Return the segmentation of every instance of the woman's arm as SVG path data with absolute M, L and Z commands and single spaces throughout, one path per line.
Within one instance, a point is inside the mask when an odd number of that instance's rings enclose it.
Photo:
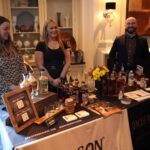
M 62 71 L 60 75 L 60 78 L 64 78 L 65 77 L 70 66 L 71 61 L 70 56 L 70 48 L 69 48 L 65 50 L 64 49 L 65 60 L 65 64 Z
M 35 54 L 35 61 L 37 66 L 40 70 L 43 69 L 45 70 L 46 75 L 48 78 L 51 84 L 53 81 L 54 80 L 48 72 L 46 68 L 45 68 L 43 64 L 44 64 L 44 61 L 43 52 L 40 51 L 36 51 Z

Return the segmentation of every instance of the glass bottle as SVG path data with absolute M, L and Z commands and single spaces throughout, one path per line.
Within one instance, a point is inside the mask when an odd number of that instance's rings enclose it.
M 145 76 L 141 77 L 140 84 L 140 88 L 141 88 L 145 89 L 147 86 L 146 79 L 143 77 Z
M 79 82 L 76 78 L 74 86 L 74 91 L 75 99 L 76 103 L 79 103 L 79 97 L 80 99 L 79 94 L 79 90 L 80 90 L 79 86 Z
M 45 74 L 45 70 L 43 69 L 39 72 L 41 72 L 41 74 L 39 78 L 39 94 L 47 94 L 48 92 L 48 78 Z
M 122 63 L 121 69 L 119 73 L 120 73 L 122 78 L 123 78 L 125 83 L 126 83 L 127 77 L 127 75 L 125 71 L 124 72 L 124 67 Z
M 123 74 L 119 73 L 116 81 L 116 94 L 117 96 L 120 92 L 121 90 L 123 93 L 125 85 L 125 81 L 124 76 L 121 75 Z
M 33 72 L 30 71 L 29 73 L 29 77 L 28 80 L 31 86 L 31 94 L 33 98 L 36 94 L 37 90 L 37 81 L 33 75 Z
M 132 70 L 130 70 L 128 76 L 128 86 L 134 86 L 134 80 L 135 82 L 134 75 L 134 74 Z
M 108 94 L 110 95 L 114 95 L 116 91 L 116 79 L 117 75 L 116 70 L 116 65 L 114 65 L 114 67 L 110 75 L 110 77 L 108 83 Z
M 31 86 L 30 85 L 29 81 L 28 80 L 28 75 L 27 74 L 23 74 L 23 80 L 20 84 L 20 88 L 27 87 Z
M 65 86 L 63 82 L 61 82 L 58 87 L 57 89 L 57 93 L 59 101 L 62 102 L 64 101 L 64 97 L 65 95 L 64 94 L 65 90 Z

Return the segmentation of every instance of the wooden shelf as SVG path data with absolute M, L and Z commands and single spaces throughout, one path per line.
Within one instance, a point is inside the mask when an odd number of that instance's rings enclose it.
M 72 29 L 72 27 L 59 27 L 59 29 Z
M 143 9 L 141 10 L 129 10 L 129 13 L 150 13 L 150 9 Z
M 37 48 L 33 47 L 28 47 L 30 48 L 18 48 L 21 50 L 35 50 Z
M 40 34 L 40 32 L 15 32 L 12 34 Z
M 11 7 L 11 9 L 38 9 L 38 7 Z

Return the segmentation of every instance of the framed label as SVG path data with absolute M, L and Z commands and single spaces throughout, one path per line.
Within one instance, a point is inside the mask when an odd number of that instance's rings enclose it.
M 9 116 L 14 127 L 17 133 L 18 132 L 19 132 L 31 125 L 37 118 L 38 120 L 38 116 L 34 106 L 30 98 L 30 94 L 27 88 L 19 88 L 15 90 L 7 93 L 3 95 L 3 99 L 6 105 Z

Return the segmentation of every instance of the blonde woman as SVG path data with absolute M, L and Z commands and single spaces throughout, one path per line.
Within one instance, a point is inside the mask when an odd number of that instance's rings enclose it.
M 45 23 L 43 30 L 43 41 L 39 42 L 36 48 L 35 56 L 36 62 L 37 65 L 39 69 L 44 69 L 48 78 L 49 78 L 49 91 L 51 91 L 56 92 L 57 90 L 58 85 L 61 83 L 61 79 L 65 78 L 67 72 L 70 65 L 70 48 L 61 40 L 60 31 L 59 31 L 57 23 L 54 20 L 50 19 Z
M 25 70 L 22 57 L 23 56 L 19 55 L 18 51 L 14 45 L 11 39 L 10 34 L 10 23 L 8 19 L 2 16 L 0 16 L 0 103 L 2 103 L 1 96 L 3 94 L 18 87 L 20 82 L 22 78 L 22 73 L 26 72 L 25 71 Z

